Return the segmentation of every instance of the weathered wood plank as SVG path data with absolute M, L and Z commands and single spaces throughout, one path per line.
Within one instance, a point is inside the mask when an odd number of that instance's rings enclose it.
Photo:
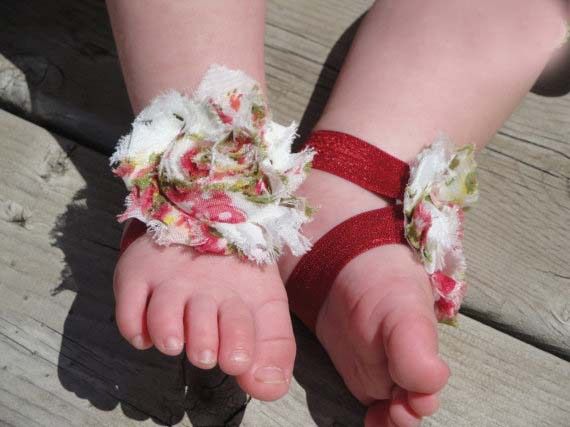
M 127 128 L 131 112 L 115 50 L 112 43 L 112 36 L 103 1 L 95 0 L 86 2 L 59 2 L 51 3 L 36 1 L 27 2 L 9 1 L 0 3 L 0 51 L 6 58 L 0 68 L 0 93 L 4 98 L 6 106 L 11 105 L 19 112 L 72 136 L 77 140 L 101 146 L 113 140 Z M 24 72 L 25 82 L 20 75 L 14 75 L 13 65 Z
M 532 347 L 494 329 L 482 325 L 463 315 L 460 319 L 461 325 L 460 329 L 446 328 L 442 330 L 442 352 L 452 371 L 452 376 L 448 385 L 442 394 L 442 404 L 445 409 L 428 421 L 425 425 L 456 426 L 562 426 L 568 424 L 570 407 L 567 397 L 569 384 L 569 363 Z M 547 410 L 544 405 L 550 406 Z
M 564 257 L 570 250 L 569 227 L 566 220 L 570 203 L 570 96 L 550 99 L 529 94 L 519 109 L 505 125 L 496 140 L 481 155 L 482 201 L 468 218 L 467 246 L 471 264 L 470 281 L 472 285 L 465 306 L 465 313 L 567 358 L 570 357 L 570 285 L 570 265 Z M 64 1 L 51 4 L 37 0 L 27 1 L 7 0 L 0 3 L 0 45 L 5 58 L 0 57 L 0 99 L 18 112 L 89 145 L 108 152 L 118 135 L 127 129 L 131 116 L 103 3 L 97 0 L 78 2 Z M 340 67 L 354 29 L 354 23 L 370 4 L 370 0 L 293 2 L 285 0 L 268 1 L 266 57 L 269 90 L 275 115 L 280 120 L 302 120 L 302 131 L 307 132 L 318 116 Z
M 489 147 L 481 153 L 479 158 L 482 195 L 479 206 L 469 214 L 466 235 L 466 244 L 470 263 L 469 280 L 472 285 L 467 297 L 464 312 L 479 320 L 499 326 L 524 339 L 565 357 L 569 357 L 570 315 L 570 265 L 567 260 L 570 249 L 570 226 L 567 220 L 570 216 L 570 197 L 567 186 L 570 167 L 570 160 L 550 150 L 503 136 L 497 136 Z
M 114 323 L 111 281 L 120 231 L 112 217 L 121 209 L 122 185 L 109 174 L 105 157 L 0 110 L 0 200 L 4 207 L 8 200 L 29 210 L 31 216 L 25 221 L 11 222 L 8 214 L 0 223 L 0 422 L 18 425 L 130 425 L 141 420 L 152 423 L 191 425 L 233 425 L 256 426 L 301 425 L 360 425 L 363 411 L 345 389 L 321 347 L 305 329 L 296 324 L 299 351 L 291 393 L 275 403 L 248 402 L 235 383 L 218 372 L 208 373 L 189 368 L 182 359 L 162 356 L 156 351 L 137 352 L 120 338 Z M 442 351 L 454 373 L 443 396 L 443 409 L 426 424 L 440 426 L 498 425 L 503 426 L 559 426 L 570 417 L 570 405 L 564 397 L 570 374 L 570 364 L 544 352 L 463 316 L 460 329 L 441 327 Z

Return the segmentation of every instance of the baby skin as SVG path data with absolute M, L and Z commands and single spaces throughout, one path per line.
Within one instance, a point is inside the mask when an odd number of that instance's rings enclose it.
M 410 0 L 405 2 L 377 1 L 363 21 L 326 108 L 315 128 L 341 131 L 355 135 L 407 162 L 442 131 L 460 146 L 468 142 L 483 146 L 511 113 L 543 69 L 560 38 L 564 13 L 562 1 L 529 0 L 523 8 L 517 0 L 459 1 L 455 2 Z M 159 247 L 146 235 L 137 239 L 121 256 L 115 271 L 116 319 L 121 333 L 136 349 L 154 347 L 171 357 L 185 351 L 190 362 L 205 370 L 217 365 L 229 375 L 234 375 L 245 392 L 260 400 L 274 400 L 286 394 L 291 379 L 296 350 L 284 283 L 299 259 L 285 253 L 277 265 L 259 267 L 232 256 L 198 255 L 192 249 L 179 246 Z M 406 245 L 390 245 L 370 250 L 351 261 L 340 273 L 319 313 L 315 332 L 350 391 L 369 408 L 366 419 L 367 426 L 416 426 L 439 408 L 438 395 L 451 375 L 438 353 L 437 327 L 428 276 Z M 153 9 L 152 1 L 147 8 L 132 9 L 132 2 L 115 0 L 108 3 L 129 92 L 136 111 L 165 88 L 194 87 L 209 64 L 218 63 L 243 70 L 263 83 L 263 1 L 255 2 L 256 12 L 244 11 L 227 1 L 208 5 L 185 2 L 182 10 Z M 200 50 L 200 40 L 217 40 L 209 28 L 189 29 L 182 17 L 200 15 L 202 21 L 226 19 L 223 28 L 240 23 L 235 31 L 237 46 L 254 46 L 238 56 L 224 38 L 221 49 L 193 52 L 202 64 L 193 72 L 179 68 L 158 77 L 146 56 L 126 48 L 134 37 L 149 48 L 170 45 L 167 37 L 182 37 L 153 27 L 143 13 L 182 31 L 199 31 L 183 37 L 198 42 L 191 49 Z M 336 176 L 314 170 L 299 192 L 318 208 L 314 221 L 303 230 L 314 242 L 334 226 L 358 213 L 386 206 L 388 202 Z M 158 58 L 153 65 L 176 64 L 184 47 L 172 42 L 170 58 Z M 521 32 L 521 22 L 537 23 Z M 482 24 L 487 30 L 484 35 L 476 31 Z M 145 40 L 149 33 L 159 34 L 152 40 Z M 536 46 L 532 55 L 528 55 L 528 45 Z M 478 17 L 469 23 L 465 16 Z

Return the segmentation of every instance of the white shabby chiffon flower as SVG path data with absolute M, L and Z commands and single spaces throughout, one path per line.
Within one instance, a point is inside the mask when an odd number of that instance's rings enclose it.
M 466 264 L 463 248 L 463 209 L 473 204 L 478 199 L 478 189 L 475 168 L 474 147 L 469 145 L 458 149 L 445 137 L 439 137 L 432 145 L 421 152 L 411 166 L 409 183 L 405 190 L 403 203 L 405 223 L 405 234 L 410 246 L 416 250 L 418 255 L 431 279 L 436 303 L 435 308 L 438 319 L 453 323 L 456 314 L 466 289 L 466 285 L 464 281 Z
M 259 83 L 242 72 L 215 65 L 210 68 L 193 94 L 189 96 L 172 91 L 158 97 L 138 115 L 133 124 L 131 133 L 121 138 L 111 160 L 116 174 L 122 177 L 131 192 L 127 198 L 127 208 L 119 219 L 135 218 L 146 223 L 159 244 L 186 244 L 202 251 L 228 254 L 237 252 L 258 263 L 273 263 L 285 245 L 297 256 L 310 249 L 310 241 L 300 233 L 300 226 L 311 219 L 303 199 L 295 197 L 294 192 L 306 177 L 314 151 L 308 148 L 296 154 L 291 151 L 297 128 L 295 122 L 286 127 L 273 122 Z

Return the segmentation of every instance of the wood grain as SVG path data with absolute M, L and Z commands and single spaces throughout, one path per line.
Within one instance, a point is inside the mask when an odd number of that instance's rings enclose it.
M 132 349 L 118 334 L 113 315 L 112 276 L 120 231 L 112 217 L 121 210 L 122 184 L 110 176 L 105 156 L 0 110 L 0 202 L 11 201 L 29 210 L 31 216 L 25 221 L 0 220 L 0 401 L 0 424 L 21 426 L 38 425 L 134 425 L 138 422 L 203 426 L 230 425 L 259 426 L 357 426 L 362 424 L 363 410 L 348 393 L 319 344 L 302 326 L 295 326 L 299 350 L 291 392 L 285 398 L 273 403 L 249 402 L 233 381 L 219 372 L 206 372 L 193 369 L 180 358 L 165 357 L 153 350 L 142 352 Z M 570 405 L 566 398 L 570 365 L 562 360 L 462 315 L 460 329 L 441 327 L 442 353 L 454 372 L 444 393 L 442 411 L 425 423 L 431 426 L 561 426 L 570 416 Z

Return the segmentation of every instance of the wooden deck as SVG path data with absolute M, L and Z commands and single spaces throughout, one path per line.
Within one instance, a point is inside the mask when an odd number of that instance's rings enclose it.
M 291 393 L 272 404 L 249 400 L 228 376 L 194 369 L 181 358 L 166 357 L 153 350 L 138 352 L 121 339 L 114 322 L 111 280 L 121 228 L 112 220 L 122 207 L 123 185 L 109 174 L 106 156 L 119 135 L 126 132 L 132 119 L 103 2 L 92 0 L 55 2 L 3 0 L 0 7 L 0 127 L 0 425 L 31 426 L 170 424 L 201 426 L 361 426 L 363 409 L 347 392 L 317 341 L 301 326 L 295 325 L 299 349 Z M 479 157 L 482 194 L 480 205 L 469 215 L 466 235 L 471 287 L 458 328 L 440 327 L 442 353 L 454 372 L 442 397 L 442 409 L 423 424 L 429 426 L 570 426 L 570 95 L 549 98 L 531 94 Z M 270 0 L 267 20 L 266 59 L 270 97 L 278 120 L 301 120 L 303 133 L 310 128 L 326 99 L 358 20 L 371 1 L 313 0 L 309 1 Z

